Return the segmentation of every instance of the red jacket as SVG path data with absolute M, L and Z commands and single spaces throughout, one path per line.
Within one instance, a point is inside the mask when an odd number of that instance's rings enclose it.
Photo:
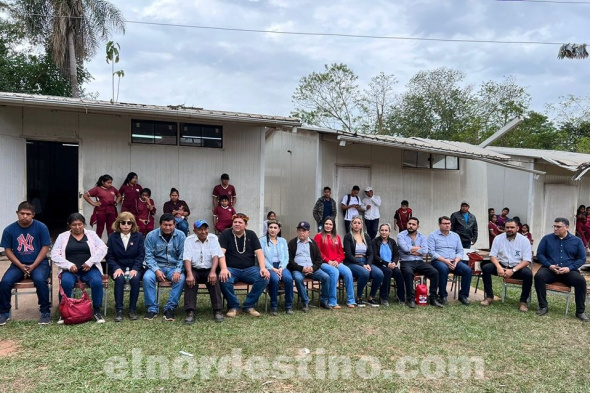
M 321 232 L 315 235 L 314 240 L 320 249 L 322 260 L 326 263 L 329 261 L 336 261 L 341 264 L 345 259 L 344 255 L 342 242 L 340 236 L 336 234 L 336 240 L 334 243 L 332 240 L 332 236 L 328 235 L 324 243 L 323 238 Z

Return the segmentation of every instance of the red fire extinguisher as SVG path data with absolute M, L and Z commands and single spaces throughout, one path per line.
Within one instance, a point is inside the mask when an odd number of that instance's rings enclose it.
M 428 293 L 427 286 L 424 284 L 420 284 L 416 286 L 415 294 L 415 300 L 416 304 L 420 306 L 424 306 L 428 305 Z

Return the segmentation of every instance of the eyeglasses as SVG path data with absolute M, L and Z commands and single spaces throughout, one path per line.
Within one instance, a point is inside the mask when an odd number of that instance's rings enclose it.
M 563 228 L 566 226 L 562 225 L 553 225 L 553 228 L 560 229 L 558 228 Z
M 120 225 L 132 225 L 135 223 L 132 221 L 120 221 Z

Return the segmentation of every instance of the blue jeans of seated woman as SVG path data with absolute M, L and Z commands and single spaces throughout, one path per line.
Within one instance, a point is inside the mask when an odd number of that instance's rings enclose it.
M 327 263 L 322 263 L 321 270 L 328 274 L 330 279 L 329 284 L 329 297 L 328 304 L 331 306 L 337 306 L 337 288 L 339 280 L 339 273 L 338 269 L 332 266 Z
M 347 297 L 347 305 L 356 304 L 353 277 L 352 273 L 350 269 L 346 264 L 340 263 L 338 266 L 339 273 L 343 280 Z
M 320 302 L 328 304 L 329 298 L 329 294 L 330 276 L 326 273 L 320 269 L 310 275 L 306 275 L 299 271 L 293 271 L 292 274 L 296 286 L 301 300 L 304 305 L 309 304 L 309 299 L 306 286 L 304 282 L 304 278 L 310 278 L 314 280 L 320 281 L 321 291 Z
M 273 271 L 269 269 L 270 275 L 270 280 L 268 285 L 268 289 L 270 296 L 270 306 L 271 310 L 277 310 L 278 306 L 278 300 L 279 284 L 282 280 L 284 284 L 285 304 L 285 309 L 292 309 L 293 298 L 294 294 L 293 287 L 293 278 L 291 272 L 287 269 L 283 269 L 281 278 Z M 280 267 L 278 262 L 273 264 L 274 268 Z
M 348 264 L 347 266 L 351 271 L 353 276 L 357 278 L 357 298 L 362 298 L 364 290 L 370 278 L 372 278 L 372 282 L 371 286 L 370 297 L 373 298 L 375 297 L 379 288 L 380 288 L 384 278 L 383 273 L 380 269 L 373 266 L 372 267 L 370 272 L 362 266 L 357 264 Z M 357 261 L 364 265 L 366 264 L 366 258 L 356 258 Z
M 181 231 L 187 236 L 188 236 L 189 229 L 189 225 L 187 220 L 179 218 L 175 218 L 176 226 L 177 229 Z
M 94 313 L 100 312 L 103 300 L 103 290 L 102 275 L 95 265 L 91 269 L 85 272 L 79 269 L 77 273 L 72 273 L 68 271 L 63 271 L 61 275 L 61 285 L 67 298 L 71 296 L 74 285 L 78 282 L 78 278 L 84 283 L 90 286 Z M 61 294 L 60 296 L 60 302 L 61 300 Z

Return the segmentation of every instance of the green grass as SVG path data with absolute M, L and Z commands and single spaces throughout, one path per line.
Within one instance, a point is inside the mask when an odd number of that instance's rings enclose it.
M 292 317 L 282 314 L 274 318 L 265 314 L 257 319 L 244 314 L 217 324 L 213 322 L 208 297 L 200 295 L 196 324 L 189 326 L 183 324 L 184 312 L 177 310 L 177 322 L 171 323 L 162 320 L 111 322 L 115 312 L 110 308 L 106 324 L 87 323 L 75 326 L 38 326 L 35 321 L 9 323 L 0 329 L 0 350 L 9 342 L 16 344 L 16 350 L 0 357 L 0 391 L 89 391 L 176 392 L 311 391 L 315 392 L 432 391 L 518 391 L 585 392 L 590 390 L 590 374 L 587 370 L 590 347 L 589 326 L 574 318 L 573 309 L 564 317 L 565 300 L 548 294 L 550 313 L 544 317 L 535 316 L 536 302 L 533 293 L 533 305 L 528 313 L 517 312 L 519 289 L 509 289 L 507 303 L 496 302 L 487 309 L 474 303 L 469 308 L 455 302 L 444 309 L 418 307 L 413 310 L 393 304 L 387 307 L 329 311 L 313 308 L 309 314 L 298 312 Z M 254 356 L 262 356 L 271 361 L 283 354 L 294 367 L 306 357 L 301 351 L 306 347 L 310 352 L 308 369 L 313 378 L 308 380 L 296 375 L 285 380 L 277 369 L 257 373 L 258 380 L 244 374 L 237 380 L 220 378 L 221 370 L 213 366 L 208 380 L 199 373 L 187 379 L 187 362 L 199 362 L 203 356 L 229 357 L 239 347 L 244 364 Z M 482 357 L 484 364 L 483 378 L 451 378 L 446 371 L 440 378 L 429 379 L 419 372 L 415 378 L 402 378 L 396 372 L 396 364 L 401 358 L 410 356 L 423 363 L 432 355 L 444 360 L 461 355 Z M 131 364 L 126 379 L 112 379 L 105 373 L 104 366 L 108 359 L 117 356 L 131 363 L 133 349 L 143 354 L 140 368 L 144 375 L 134 379 Z M 352 374 L 330 379 L 327 366 L 324 380 L 315 370 L 322 365 L 321 349 L 326 359 L 331 356 L 349 356 L 353 366 Z M 380 377 L 363 380 L 355 370 L 362 356 L 374 356 L 380 363 L 382 370 L 393 370 L 391 378 Z M 184 369 L 170 371 L 167 380 L 158 372 L 155 379 L 145 378 L 148 356 L 161 356 L 171 364 L 184 362 Z M 178 354 L 185 351 L 195 355 L 192 359 Z M 495 278 L 495 292 L 500 293 L 500 282 Z M 420 370 L 419 366 L 411 366 L 409 370 Z M 262 297 L 258 310 L 264 308 Z

